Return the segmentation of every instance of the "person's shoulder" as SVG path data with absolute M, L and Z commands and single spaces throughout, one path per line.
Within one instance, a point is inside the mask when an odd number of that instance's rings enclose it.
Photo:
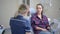
M 48 17 L 45 15 L 43 15 L 43 17 Z
M 23 19 L 23 16 L 22 15 L 18 15 L 17 14 L 16 19 Z
M 35 20 L 36 18 L 36 13 L 32 15 L 31 18 L 31 19 Z
M 47 16 L 45 15 L 43 15 L 43 18 L 47 18 Z
M 35 17 L 36 15 L 36 13 L 32 14 L 32 17 Z
M 10 18 L 10 22 L 15 21 L 23 22 L 24 23 L 28 22 L 28 20 L 24 18 L 23 18 L 19 15 L 16 17 L 12 17 Z

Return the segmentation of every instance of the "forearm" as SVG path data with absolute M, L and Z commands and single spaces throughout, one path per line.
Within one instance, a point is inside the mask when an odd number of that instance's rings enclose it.
M 47 29 L 39 27 L 36 27 L 36 30 L 48 31 Z
M 45 29 L 37 26 L 35 28 L 36 30 L 40 30 Z

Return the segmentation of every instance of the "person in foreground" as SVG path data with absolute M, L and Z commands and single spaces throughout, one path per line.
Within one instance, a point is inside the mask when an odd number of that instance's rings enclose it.
M 37 4 L 36 7 L 36 12 L 33 16 L 32 14 L 31 21 L 31 25 L 33 29 L 34 33 L 35 34 L 52 34 L 48 31 L 50 30 L 50 26 L 47 18 L 44 14 L 43 16 L 43 10 L 44 6 L 43 8 L 42 4 Z
M 14 17 L 10 19 L 10 25 L 12 34 L 31 34 L 30 31 L 30 27 L 29 22 L 26 18 L 28 14 L 29 10 L 29 7 L 27 5 L 23 4 L 21 4 L 19 8 Z

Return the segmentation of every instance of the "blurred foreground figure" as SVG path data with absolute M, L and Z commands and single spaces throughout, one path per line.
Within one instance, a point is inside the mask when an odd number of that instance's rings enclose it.
M 30 34 L 30 26 L 29 21 L 25 18 L 28 16 L 29 8 L 27 5 L 23 4 L 21 5 L 20 6 L 14 17 L 10 19 L 10 25 L 12 34 Z

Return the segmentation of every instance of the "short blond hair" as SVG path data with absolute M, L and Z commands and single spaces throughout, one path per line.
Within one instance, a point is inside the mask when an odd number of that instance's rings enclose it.
M 19 14 L 22 14 L 26 12 L 26 9 L 28 9 L 27 6 L 28 5 L 22 4 L 19 6 L 17 13 L 16 11 L 14 18 L 15 17 Z

